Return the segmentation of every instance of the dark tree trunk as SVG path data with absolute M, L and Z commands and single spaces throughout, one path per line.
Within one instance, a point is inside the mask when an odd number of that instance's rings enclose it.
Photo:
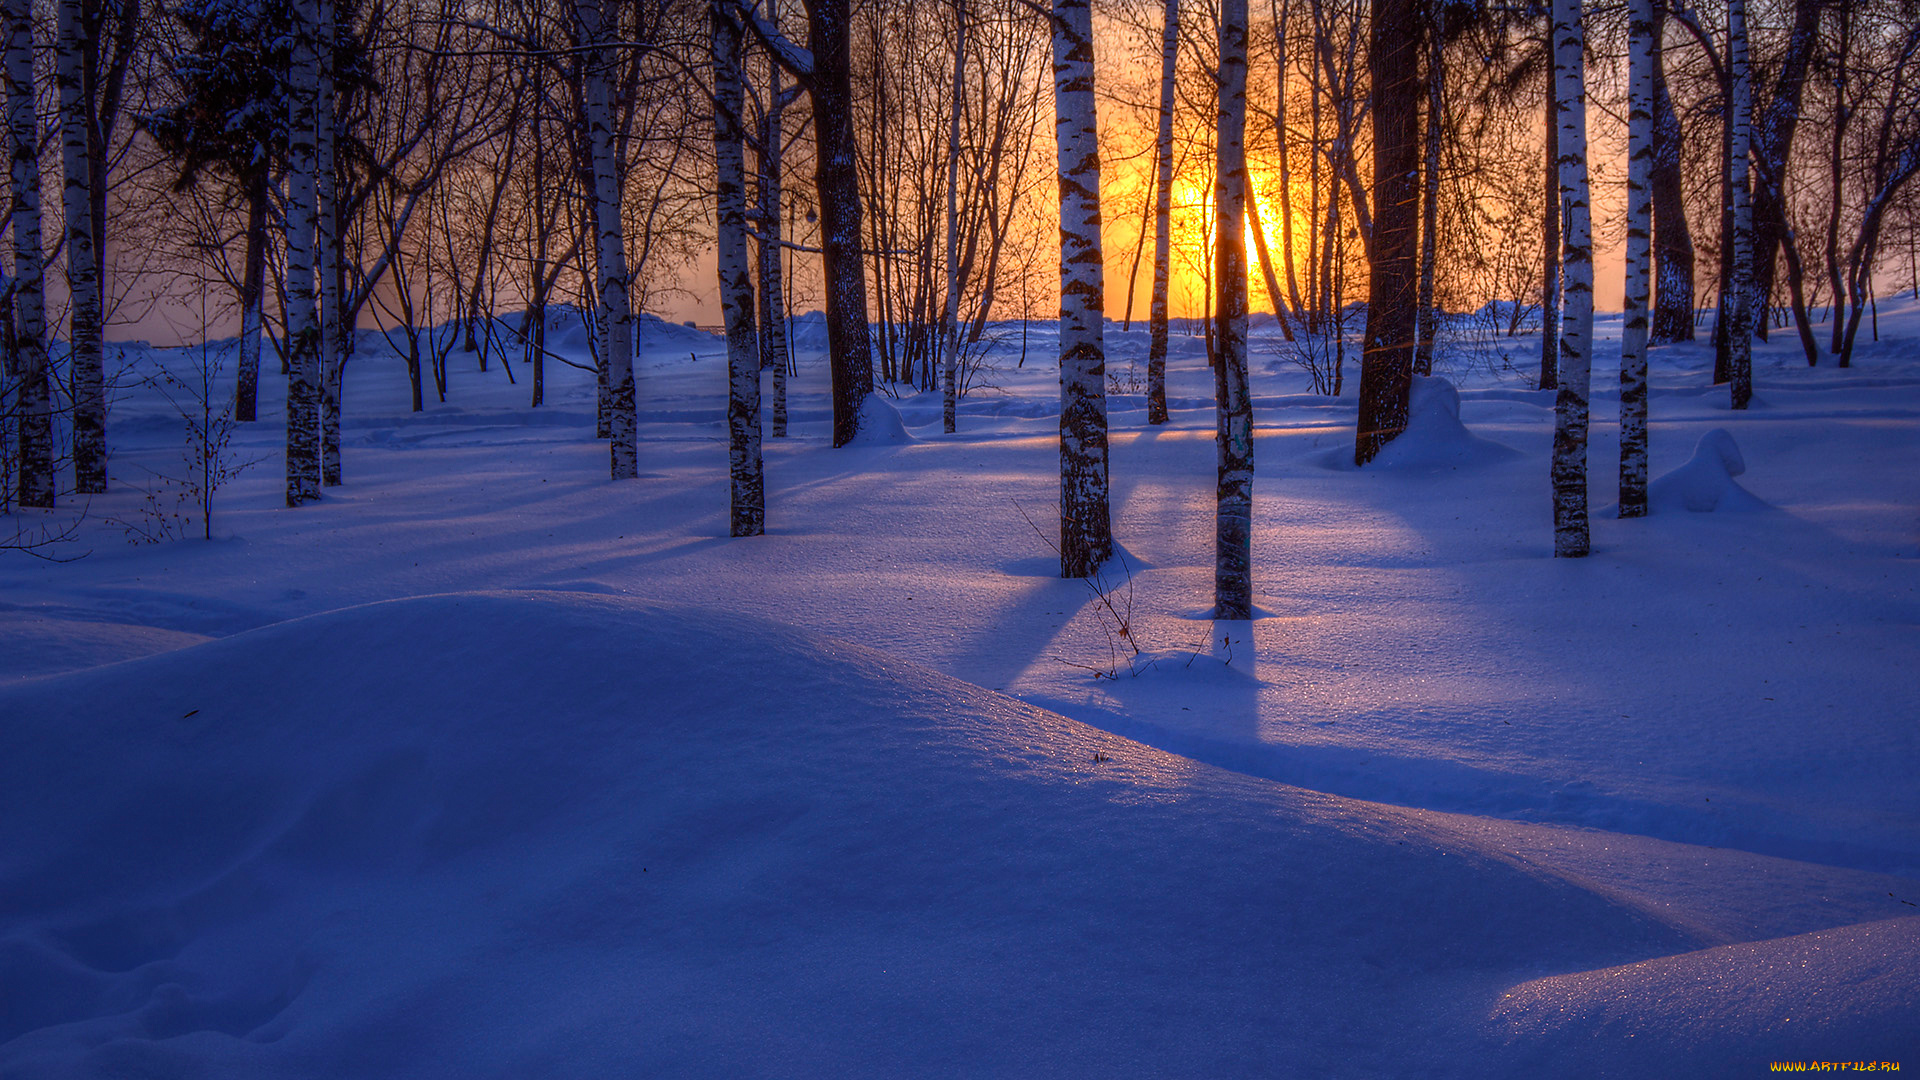
M 1793 22 L 1774 89 L 1755 120 L 1754 155 L 1758 168 L 1753 192 L 1755 296 L 1770 305 L 1775 283 L 1776 255 L 1782 244 L 1790 242 L 1781 193 L 1799 115 L 1802 95 L 1812 55 L 1818 43 L 1820 18 L 1828 0 L 1795 0 Z M 1764 307 L 1755 323 L 1756 336 L 1766 341 L 1768 322 Z
M 1370 281 L 1356 437 L 1355 462 L 1364 465 L 1405 429 L 1416 331 L 1421 101 L 1424 97 L 1419 58 L 1421 15 L 1419 0 L 1378 0 L 1374 8 L 1368 61 L 1373 90 L 1372 119 L 1374 130 L 1374 209 L 1369 246 Z
M 1686 218 L 1680 165 L 1682 153 L 1682 129 L 1668 92 L 1656 33 L 1654 71 L 1654 155 L 1651 174 L 1654 226 L 1655 292 L 1651 342 L 1659 344 L 1694 340 L 1694 249 Z
M 862 226 L 851 79 L 850 0 L 808 0 L 809 41 L 814 67 L 808 85 L 818 142 L 816 182 L 820 211 L 826 302 L 826 322 L 833 404 L 833 446 L 844 446 L 857 435 L 863 401 L 874 390 L 861 237 Z

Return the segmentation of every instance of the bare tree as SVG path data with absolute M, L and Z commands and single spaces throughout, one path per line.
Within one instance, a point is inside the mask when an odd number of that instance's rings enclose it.
M 1419 71 L 1420 18 L 1417 0 L 1375 0 L 1368 60 L 1372 88 L 1373 154 L 1372 225 L 1368 247 L 1369 289 L 1355 453 L 1355 463 L 1364 465 L 1406 428 L 1416 324 L 1420 143 L 1418 120 L 1423 93 Z
M 1552 34 L 1558 122 L 1560 192 L 1566 225 L 1563 261 L 1565 281 L 1559 356 L 1559 384 L 1556 397 L 1552 471 L 1556 557 L 1585 557 L 1590 551 L 1587 493 L 1587 448 L 1593 306 L 1593 265 L 1588 201 L 1583 0 L 1554 0 Z
M 1623 518 L 1644 516 L 1647 512 L 1648 452 L 1648 396 L 1647 347 L 1649 332 L 1653 141 L 1653 87 L 1657 26 L 1652 0 L 1629 0 L 1629 146 L 1625 266 L 1621 360 L 1621 405 L 1618 515 Z
M 1245 145 L 1248 69 L 1248 20 L 1246 0 L 1222 0 L 1219 30 L 1218 152 L 1217 165 L 1217 272 L 1220 357 L 1215 372 L 1217 410 L 1216 455 L 1217 460 L 1215 618 L 1244 621 L 1252 617 L 1251 556 L 1253 461 L 1251 396 L 1248 381 L 1248 268 L 1244 240 L 1248 179 Z
M 765 512 L 761 450 L 759 357 L 755 338 L 753 288 L 748 265 L 743 123 L 744 96 L 742 30 L 723 0 L 712 0 L 710 7 L 714 77 L 713 135 L 716 155 L 719 289 L 725 326 L 729 372 L 728 420 L 731 486 L 731 535 L 737 537 L 763 535 Z
M 10 144 L 14 276 L 10 284 L 12 343 L 12 376 L 17 370 L 19 503 L 22 507 L 51 508 L 57 503 L 43 283 L 44 269 L 40 206 L 39 127 L 34 94 L 32 13 L 30 0 L 7 0 L 0 14 L 5 18 L 8 121 Z

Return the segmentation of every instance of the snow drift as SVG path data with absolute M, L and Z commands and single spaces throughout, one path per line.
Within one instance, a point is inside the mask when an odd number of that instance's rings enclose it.
M 1414 376 L 1410 388 L 1407 428 L 1381 450 L 1367 468 L 1418 470 L 1451 469 L 1481 465 L 1514 457 L 1518 453 L 1509 447 L 1473 434 L 1460 419 L 1460 394 L 1453 384 L 1444 378 Z M 1318 459 L 1323 466 L 1338 469 L 1354 469 L 1350 447 L 1320 452 Z
M 1732 435 L 1723 428 L 1714 428 L 1702 434 L 1690 459 L 1684 464 L 1653 481 L 1648 488 L 1649 505 L 1656 511 L 1733 512 L 1763 509 L 1766 504 L 1746 490 L 1733 479 L 1746 471 L 1746 463 Z
M 1195 1076 L 1503 1073 L 1507 1036 L 1484 1021 L 1512 984 L 1716 945 L 1635 903 L 1511 859 L 1436 816 L 1327 797 L 1198 765 L 868 650 L 742 618 L 573 593 L 445 595 L 342 609 L 87 672 L 24 680 L 0 694 L 0 1073 L 14 1080 L 91 1076 Z M 1583 1060 L 1591 1032 L 1562 1029 L 1512 1061 Z

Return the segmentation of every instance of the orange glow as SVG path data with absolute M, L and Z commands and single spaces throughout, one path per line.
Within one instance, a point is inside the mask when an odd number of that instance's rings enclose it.
M 1112 156 L 1116 164 L 1103 177 L 1104 238 L 1107 261 L 1107 316 L 1119 322 L 1127 316 L 1129 276 L 1133 278 L 1132 319 L 1144 322 L 1150 311 L 1153 283 L 1154 220 L 1150 209 L 1143 216 L 1143 201 L 1150 196 L 1153 180 L 1152 132 L 1148 130 L 1142 143 Z M 1206 294 L 1214 215 L 1211 162 L 1181 162 L 1177 156 L 1170 211 L 1171 238 L 1169 310 L 1175 318 L 1204 316 L 1209 309 Z M 1280 288 L 1287 289 L 1280 192 L 1283 177 L 1278 168 L 1249 156 L 1259 219 Z M 1250 219 L 1245 233 L 1250 310 L 1272 311 Z M 1295 177 L 1293 193 L 1293 245 L 1297 265 L 1308 258 L 1305 178 Z M 1134 272 L 1135 249 L 1139 251 L 1138 271 Z

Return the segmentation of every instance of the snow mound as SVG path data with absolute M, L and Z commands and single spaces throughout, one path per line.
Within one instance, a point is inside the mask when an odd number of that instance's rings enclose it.
M 1277 1060 L 1311 1075 L 1501 1074 L 1474 1034 L 1504 988 L 1540 970 L 1586 970 L 1709 945 L 1576 881 L 1516 866 L 1428 816 L 1317 795 L 1178 759 L 873 651 L 742 617 L 576 593 L 430 596 L 327 612 L 124 663 L 0 687 L 0 1076 L 18 1080 L 58 1077 L 841 1076 L 1268 1075 Z
M 1846 926 L 1783 938 L 1724 946 L 1629 965 L 1535 980 L 1510 989 L 1492 1014 L 1494 1026 L 1520 1045 L 1573 1031 L 1589 1034 L 1593 1056 L 1582 1063 L 1587 1075 L 1708 1075 L 1748 1061 L 1759 1047 L 1768 1059 L 1846 1057 L 1848 1061 L 1913 1059 L 1920 1043 L 1920 916 Z
M 1510 447 L 1473 434 L 1460 420 L 1460 398 L 1456 387 L 1444 377 L 1413 377 L 1410 389 L 1408 424 L 1404 432 L 1382 448 L 1368 469 L 1420 470 L 1458 469 L 1510 458 L 1518 453 Z M 1338 447 L 1317 454 L 1317 461 L 1326 468 L 1354 469 L 1351 448 Z
M 879 393 L 871 393 L 862 402 L 859 430 L 849 445 L 899 445 L 913 443 L 917 441 L 907 430 L 899 410 Z
M 1684 510 L 1694 512 L 1730 512 L 1763 509 L 1766 504 L 1739 485 L 1733 478 L 1746 472 L 1744 458 L 1730 433 L 1715 427 L 1702 435 L 1691 458 L 1685 464 L 1653 481 L 1648 490 L 1649 506 L 1655 510 Z

